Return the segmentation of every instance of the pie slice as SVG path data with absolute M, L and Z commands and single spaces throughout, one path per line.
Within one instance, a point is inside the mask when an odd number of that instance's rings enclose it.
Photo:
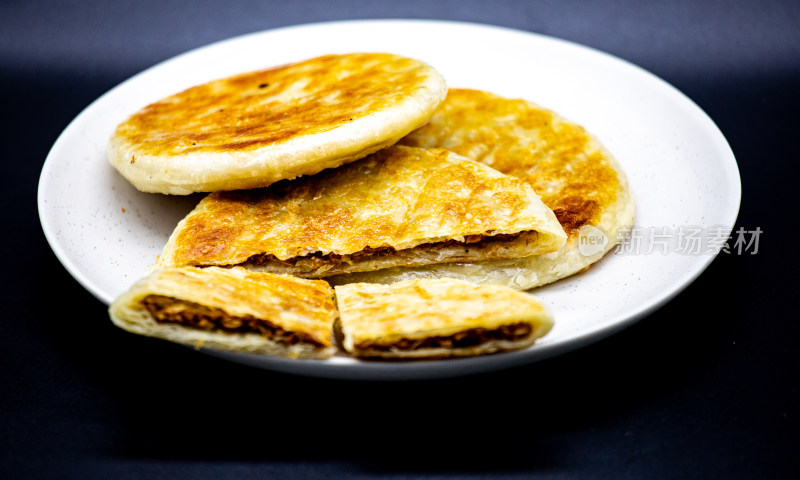
M 549 332 L 553 324 L 551 317 L 542 305 L 530 295 L 499 285 L 478 285 L 454 279 L 420 279 L 399 282 L 391 285 L 373 284 L 350 284 L 335 287 L 344 349 L 354 356 L 378 358 L 423 358 L 469 356 L 519 349 L 532 345 L 534 341 Z
M 159 260 L 159 266 L 243 266 L 249 269 L 312 278 L 393 267 L 523 257 L 557 250 L 565 243 L 566 236 L 552 211 L 543 204 L 526 182 L 500 173 L 487 166 L 442 149 L 425 149 L 395 146 L 380 151 L 354 163 L 313 176 L 280 183 L 264 189 L 210 194 L 177 226 Z
M 117 326 L 133 333 L 149 336 L 198 347 L 298 358 L 328 358 L 337 350 L 332 342 L 332 328 L 337 315 L 332 289 L 326 282 L 265 273 L 251 272 L 242 268 L 206 268 L 183 267 L 157 270 L 139 281 L 111 304 L 109 311 L 111 319 Z

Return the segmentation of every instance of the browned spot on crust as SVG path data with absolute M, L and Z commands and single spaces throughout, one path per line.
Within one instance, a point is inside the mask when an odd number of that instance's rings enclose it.
M 553 211 L 567 234 L 570 236 L 577 235 L 578 230 L 584 225 L 590 223 L 597 215 L 598 205 L 594 200 L 590 200 L 577 197 L 568 197 L 559 201 L 557 206 Z

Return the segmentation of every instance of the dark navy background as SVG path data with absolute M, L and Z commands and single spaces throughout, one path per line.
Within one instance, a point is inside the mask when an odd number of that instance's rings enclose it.
M 0 338 L 0 478 L 371 478 L 376 476 L 446 478 L 800 478 L 800 382 L 796 221 L 800 110 L 800 1 L 777 1 L 401 1 L 232 2 L 219 0 L 171 1 L 63 2 L 4 0 L 0 3 L 0 129 L 2 250 L 5 261 Z M 118 330 L 108 321 L 105 306 L 80 287 L 59 264 L 43 237 L 36 209 L 36 189 L 41 166 L 52 144 L 71 119 L 97 97 L 135 73 L 186 50 L 235 35 L 301 23 L 358 18 L 422 18 L 460 20 L 506 26 L 575 41 L 613 54 L 651 70 L 687 94 L 715 120 L 733 148 L 742 174 L 743 201 L 737 227 L 763 229 L 758 255 L 721 255 L 699 279 L 666 306 L 625 331 L 582 350 L 536 364 L 490 374 L 430 382 L 366 383 L 309 379 L 247 368 Z

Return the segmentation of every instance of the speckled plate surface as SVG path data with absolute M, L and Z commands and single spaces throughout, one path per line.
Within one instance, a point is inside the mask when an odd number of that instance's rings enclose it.
M 496 27 L 451 22 L 382 20 L 313 24 L 257 33 L 224 41 L 180 55 L 131 78 L 92 103 L 63 132 L 48 155 L 40 179 L 38 201 L 43 230 L 56 255 L 74 278 L 99 299 L 107 304 L 149 270 L 177 222 L 194 207 L 200 196 L 172 197 L 138 192 L 108 165 L 106 145 L 114 127 L 140 107 L 176 91 L 225 75 L 301 60 L 323 54 L 356 51 L 384 51 L 419 58 L 438 68 L 451 86 L 485 89 L 503 96 L 525 98 L 557 112 L 593 132 L 617 158 L 628 175 L 636 205 L 636 225 L 629 240 L 584 273 L 533 291 L 552 311 L 557 325 L 548 336 L 527 350 L 468 359 L 383 363 L 358 361 L 342 355 L 325 361 L 293 360 L 220 352 L 208 352 L 229 360 L 287 372 L 326 377 L 395 379 L 443 377 L 497 369 L 546 358 L 596 341 L 631 324 L 665 303 L 700 275 L 717 254 L 737 216 L 741 194 L 739 175 L 733 154 L 718 128 L 694 103 L 665 82 L 635 66 L 601 52 L 553 38 Z

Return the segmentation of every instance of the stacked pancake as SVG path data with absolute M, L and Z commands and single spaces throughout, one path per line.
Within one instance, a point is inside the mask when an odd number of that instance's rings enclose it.
M 425 358 L 475 355 L 528 347 L 551 329 L 552 320 L 546 309 L 529 294 L 518 292 L 562 278 L 587 267 L 613 247 L 622 232 L 632 224 L 633 206 L 623 172 L 610 154 L 582 128 L 525 100 L 508 100 L 482 91 L 448 89 L 441 75 L 424 62 L 395 55 L 362 53 L 324 56 L 291 65 L 238 75 L 200 85 L 145 107 L 119 126 L 110 142 L 110 162 L 141 191 L 169 194 L 210 192 L 174 230 L 152 273 L 111 304 L 111 320 L 126 330 L 191 345 L 296 358 L 327 358 L 339 349 L 363 358 Z M 586 256 L 578 249 L 580 233 L 590 227 L 610 239 L 602 250 Z M 341 332 L 339 343 L 333 339 L 334 324 Z

